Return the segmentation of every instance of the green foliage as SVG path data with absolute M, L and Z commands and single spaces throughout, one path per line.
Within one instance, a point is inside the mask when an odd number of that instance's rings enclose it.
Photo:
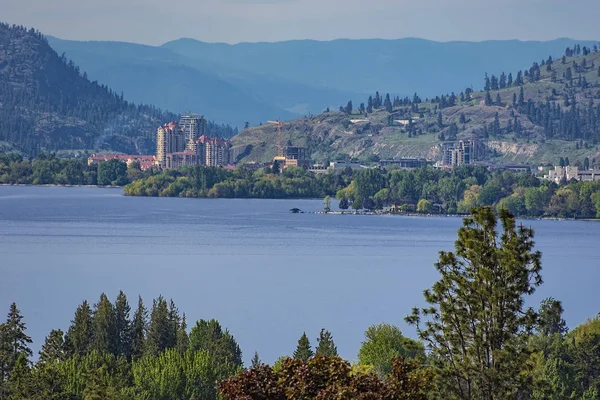
M 302 361 L 306 361 L 310 359 L 314 354 L 311 348 L 310 342 L 305 331 L 299 340 L 298 339 L 298 344 L 296 349 L 293 354 L 294 359 Z
M 358 353 L 359 365 L 371 366 L 376 374 L 381 377 L 385 377 L 391 373 L 393 368 L 392 360 L 400 356 L 406 358 L 413 359 L 424 360 L 425 354 L 423 346 L 419 343 L 411 339 L 404 337 L 399 329 L 395 326 L 387 324 L 382 324 L 369 327 L 365 333 L 365 341 L 363 341 Z
M 438 379 L 439 389 L 448 398 L 465 399 L 488 398 L 510 399 L 518 396 L 530 386 L 528 375 L 529 352 L 526 347 L 530 332 L 534 326 L 536 315 L 533 310 L 524 307 L 525 296 L 532 294 L 541 283 L 541 253 L 534 251 L 533 231 L 522 226 L 516 227 L 514 217 L 504 210 L 500 211 L 501 235 L 496 231 L 497 219 L 490 207 L 472 209 L 472 215 L 464 220 L 463 227 L 459 229 L 455 252 L 441 252 L 436 268 L 441 276 L 434 286 L 424 292 L 426 301 L 431 306 L 421 309 L 415 308 L 406 321 L 417 328 L 419 336 L 431 350 Z
M 318 343 L 315 354 L 329 357 L 338 356 L 337 348 L 333 340 L 333 338 L 330 332 L 324 329 L 322 329 L 317 340 Z
M 97 174 L 98 185 L 113 185 L 118 186 L 126 184 L 128 182 L 127 177 L 127 164 L 119 160 L 114 159 L 104 162 L 100 162 L 98 165 L 98 176 Z
M 230 334 L 228 330 L 223 330 L 218 321 L 213 319 L 209 321 L 203 320 L 197 321 L 196 325 L 191 329 L 189 337 L 189 346 L 192 351 L 198 351 L 202 350 L 208 352 L 214 360 L 222 364 L 229 364 L 238 367 L 242 367 L 242 352 L 234 337 Z

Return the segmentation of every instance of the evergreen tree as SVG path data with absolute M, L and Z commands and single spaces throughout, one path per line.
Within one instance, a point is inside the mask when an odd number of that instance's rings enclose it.
M 345 113 L 349 115 L 352 114 L 353 109 L 353 105 L 351 99 L 347 104 L 344 110 Z
M 65 359 L 64 338 L 64 334 L 62 330 L 54 330 L 54 328 L 46 338 L 44 344 L 39 352 L 39 363 L 43 364 L 56 362 L 61 361 Z
M 257 368 L 261 366 L 262 364 L 262 363 L 257 352 L 255 350 L 255 353 L 251 361 L 251 368 Z
M 98 303 L 94 305 L 93 320 L 93 338 L 91 348 L 101 354 L 104 353 L 108 353 L 115 354 L 116 334 L 115 311 L 113 306 L 106 294 L 102 293 Z
M 311 348 L 309 340 L 305 331 L 298 342 L 297 348 L 293 354 L 293 358 L 303 361 L 308 361 L 314 354 Z
M 524 96 L 524 92 L 523 87 L 522 85 L 519 92 L 518 104 L 519 106 L 523 106 L 525 102 Z
M 441 112 L 438 112 L 437 121 L 438 127 L 443 128 L 444 126 L 443 121 L 443 117 Z
M 152 355 L 156 355 L 165 350 L 175 347 L 176 332 L 172 323 L 168 305 L 166 300 L 161 296 L 153 301 L 153 306 L 150 317 L 150 322 L 148 328 L 146 339 L 146 352 Z
M 241 367 L 242 365 L 242 353 L 238 344 L 228 330 L 223 331 L 220 323 L 213 319 L 209 321 L 203 320 L 199 320 L 190 332 L 189 339 L 189 346 L 192 351 L 196 351 L 203 350 L 208 352 L 219 362 L 224 364 L 229 363 Z
M 484 91 L 490 91 L 491 89 L 491 83 L 487 73 L 485 75 L 485 80 Z
M 322 329 L 317 340 L 318 344 L 316 350 L 316 354 L 331 357 L 338 355 L 337 348 L 334 343 L 333 338 L 330 332 L 324 329 Z
M 499 83 L 499 88 L 501 89 L 505 89 L 507 86 L 507 78 L 504 72 L 502 72 L 500 76 Z
M 181 322 L 177 331 L 177 349 L 180 354 L 184 354 L 188 350 L 189 346 L 189 338 L 187 333 L 187 329 L 186 316 L 184 312 Z
M 563 157 L 560 157 L 559 164 L 560 167 L 564 167 L 565 165 L 565 161 Z
M 121 290 L 115 302 L 115 350 L 117 356 L 124 356 L 130 359 L 132 351 L 132 326 L 130 318 L 131 306 L 130 308 L 126 295 Z
M 530 354 L 527 348 L 529 334 L 536 320 L 536 312 L 525 308 L 525 296 L 532 294 L 541 283 L 541 254 L 534 250 L 533 231 L 523 226 L 516 227 L 515 218 L 504 209 L 500 209 L 501 235 L 497 231 L 497 218 L 491 207 L 474 208 L 459 230 L 455 253 L 441 252 L 436 268 L 441 276 L 432 288 L 423 292 L 430 307 L 415 309 L 406 322 L 416 326 L 420 339 L 430 347 L 444 398 L 471 399 L 507 399 L 520 398 L 531 386 L 528 373 Z
M 485 101 L 485 105 L 487 106 L 491 106 L 493 103 L 490 92 L 488 90 L 486 93 Z
M 538 330 L 542 335 L 549 336 L 554 334 L 558 334 L 562 335 L 566 334 L 568 330 L 565 321 L 562 317 L 563 309 L 561 302 L 550 297 L 543 300 L 538 311 Z
M 583 165 L 584 170 L 589 170 L 590 168 L 590 161 L 588 157 L 585 157 Z
M 76 309 L 74 320 L 73 320 L 65 338 L 65 345 L 69 356 L 70 355 L 82 355 L 88 352 L 92 343 L 93 337 L 93 328 L 92 313 L 88 302 L 86 300 Z
M 31 338 L 26 333 L 26 325 L 16 303 L 13 302 L 10 307 L 6 322 L 0 326 L 0 394 L 4 393 L 5 389 L 5 382 L 10 379 L 19 357 L 24 357 L 25 360 L 33 354 L 29 346 L 32 342 Z
M 507 87 L 512 87 L 513 83 L 513 78 L 512 73 L 509 73 L 507 80 Z
M 141 297 L 138 298 L 138 306 L 134 314 L 131 333 L 131 353 L 133 358 L 138 359 L 144 354 L 145 348 L 145 340 L 148 322 L 148 314 Z
M 564 162 L 565 162 L 565 166 L 569 166 L 570 164 L 569 158 L 567 157 L 565 157 Z
M 496 97 L 496 99 L 495 104 L 499 106 L 502 106 L 502 102 L 500 94 L 498 93 Z
M 373 100 L 372 96 L 369 96 L 367 106 L 367 110 L 366 108 L 367 113 L 371 114 L 373 111 Z

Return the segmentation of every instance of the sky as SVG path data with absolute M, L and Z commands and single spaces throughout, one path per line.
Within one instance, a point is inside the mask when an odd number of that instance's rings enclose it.
M 416 37 L 439 41 L 465 40 L 476 41 L 500 39 L 547 40 L 563 37 L 584 40 L 600 40 L 600 24 L 596 23 L 600 10 L 600 0 L 50 0 L 0 0 L 0 21 L 36 28 L 45 34 L 71 40 L 112 40 L 157 45 L 183 37 L 205 41 L 230 43 L 303 39 L 329 40 L 341 38 L 394 38 Z

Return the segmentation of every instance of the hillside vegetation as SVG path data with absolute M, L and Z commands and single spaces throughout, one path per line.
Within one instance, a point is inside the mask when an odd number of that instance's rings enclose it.
M 402 98 L 377 93 L 360 104 L 349 102 L 337 110 L 282 124 L 283 143 L 309 147 L 314 160 L 355 159 L 363 161 L 403 157 L 425 157 L 431 159 L 440 159 L 440 143 L 464 138 L 477 138 L 486 144 L 485 160 L 497 162 L 550 163 L 563 156 L 582 161 L 586 157 L 600 160 L 598 145 L 600 141 L 600 54 L 596 48 L 577 47 L 566 49 L 564 57 L 546 58 L 523 71 L 507 71 L 497 75 L 485 75 L 483 91 L 473 92 L 471 88 L 426 99 L 418 95 Z M 246 161 L 269 161 L 276 152 L 277 135 L 276 126 L 265 125 L 246 129 L 233 140 L 238 159 Z

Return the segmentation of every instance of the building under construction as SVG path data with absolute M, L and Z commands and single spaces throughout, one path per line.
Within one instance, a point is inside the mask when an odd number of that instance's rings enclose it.
M 304 147 L 290 146 L 286 146 L 282 148 L 281 155 L 274 157 L 274 162 L 277 161 L 282 168 L 293 166 L 309 168 L 311 164 L 310 159 L 307 155 L 307 149 Z

